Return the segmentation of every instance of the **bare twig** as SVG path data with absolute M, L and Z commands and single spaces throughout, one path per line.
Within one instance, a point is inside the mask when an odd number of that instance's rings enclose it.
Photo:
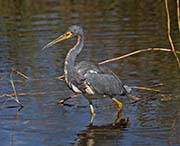
M 165 4 L 167 17 L 167 21 L 168 33 L 168 38 L 172 49 L 172 53 L 173 52 L 178 64 L 180 70 L 180 61 L 178 57 L 173 43 L 171 35 L 171 29 L 170 20 L 170 16 L 168 6 L 168 0 L 165 0 Z

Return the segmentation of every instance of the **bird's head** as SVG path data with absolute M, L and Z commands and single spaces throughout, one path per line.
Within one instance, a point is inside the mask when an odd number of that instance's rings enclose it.
M 61 42 L 70 38 L 81 36 L 83 35 L 83 30 L 80 26 L 74 25 L 72 27 L 71 25 L 65 33 L 61 35 L 57 38 L 46 45 L 41 49 L 43 50 L 52 46 L 57 43 Z

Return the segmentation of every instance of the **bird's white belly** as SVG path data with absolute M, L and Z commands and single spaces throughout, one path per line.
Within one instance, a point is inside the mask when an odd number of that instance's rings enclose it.
M 82 93 L 75 85 L 71 84 L 71 87 L 74 92 L 78 93 Z

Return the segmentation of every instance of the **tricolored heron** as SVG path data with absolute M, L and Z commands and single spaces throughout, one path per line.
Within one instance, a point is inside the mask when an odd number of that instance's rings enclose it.
M 75 62 L 78 55 L 81 51 L 84 45 L 84 34 L 83 29 L 79 26 L 74 25 L 70 27 L 69 28 L 65 33 L 42 48 L 44 49 L 50 47 L 55 44 L 64 40 L 69 39 L 75 37 L 77 42 L 76 43 L 72 49 L 70 49 L 65 59 L 64 70 L 64 72 L 65 80 L 70 89 L 71 89 L 76 93 L 80 94 L 84 94 L 87 98 L 89 102 L 90 110 L 92 116 L 90 117 L 94 117 L 95 112 L 94 111 L 93 103 L 92 102 L 92 98 L 96 96 L 99 98 L 99 95 L 103 97 L 108 96 L 115 102 L 120 112 L 122 109 L 122 104 L 115 96 L 119 95 L 122 96 L 127 95 L 130 91 L 131 90 L 128 86 L 123 84 L 116 74 L 111 71 L 110 69 L 103 65 L 99 65 L 91 62 L 83 61 L 76 64 Z M 71 96 L 60 101 L 61 104 L 64 104 L 64 102 L 72 98 Z

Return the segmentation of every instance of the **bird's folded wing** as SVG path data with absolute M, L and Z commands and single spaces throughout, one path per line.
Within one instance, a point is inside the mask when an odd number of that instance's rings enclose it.
M 110 74 L 105 74 L 89 73 L 89 72 L 84 75 L 87 81 L 90 85 L 97 93 L 101 94 L 110 95 L 110 96 L 113 95 L 121 95 L 125 94 L 125 90 L 120 80 L 117 79 L 116 76 L 114 76 Z

